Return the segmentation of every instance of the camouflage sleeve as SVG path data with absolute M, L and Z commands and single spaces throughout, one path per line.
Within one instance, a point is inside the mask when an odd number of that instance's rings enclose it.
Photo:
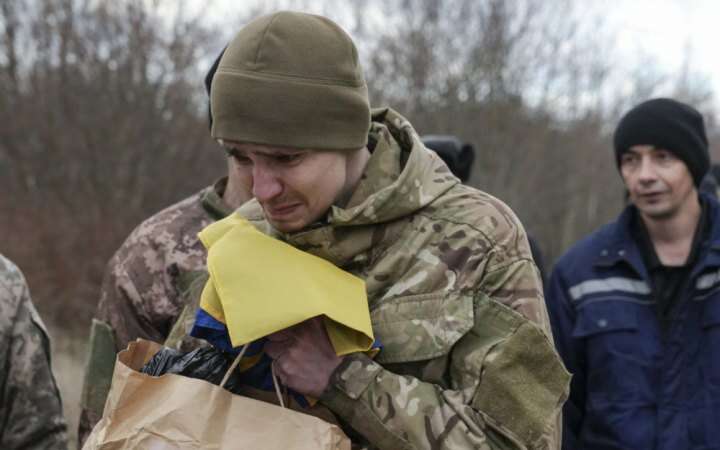
M 129 236 L 108 264 L 101 289 L 96 319 L 108 324 L 114 332 L 116 348 L 119 352 L 138 337 L 160 343 L 164 341 L 182 310 L 184 305 L 183 293 L 196 276 L 195 272 L 204 270 L 206 253 L 196 234 L 213 220 L 201 205 L 199 195 L 194 195 L 145 220 Z
M 1 324 L 0 339 L 3 350 L 2 372 L 0 378 L 2 389 L 2 398 L 0 402 L 0 448 L 8 450 L 29 448 L 38 449 L 58 449 L 67 448 L 66 425 L 64 420 L 59 392 L 51 369 L 50 356 L 50 343 L 43 324 L 31 301 L 27 286 L 20 272 L 6 260 L 0 257 L 0 320 Z
M 151 259 L 148 255 L 153 249 L 148 249 L 144 251 L 121 248 L 108 264 L 101 289 L 97 312 L 95 318 L 108 324 L 114 332 L 116 350 L 120 351 L 127 347 L 128 343 L 139 337 L 156 342 L 162 342 L 172 322 L 163 311 L 156 310 L 167 306 L 169 297 L 174 297 L 166 289 L 162 282 L 164 276 L 160 261 L 157 267 L 150 267 L 146 260 Z
M 456 342 L 447 356 L 450 389 L 414 377 L 399 375 L 363 355 L 348 356 L 335 372 L 321 401 L 379 449 L 559 449 L 557 429 L 559 410 L 566 397 L 569 378 L 552 345 L 536 267 L 529 259 L 520 259 L 485 273 L 473 297 L 474 323 L 471 330 Z

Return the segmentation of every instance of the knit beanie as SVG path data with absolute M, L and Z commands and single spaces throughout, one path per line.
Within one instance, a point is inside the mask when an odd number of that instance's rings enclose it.
M 213 121 L 211 132 L 212 138 L 268 145 L 300 148 L 334 150 L 362 148 L 366 145 L 370 123 L 370 112 L 367 88 L 359 61 L 357 51 L 351 39 L 337 24 L 323 17 L 298 12 L 278 12 L 255 20 L 246 25 L 229 44 L 224 53 L 212 81 L 211 92 L 211 110 Z
M 619 169 L 622 154 L 634 145 L 650 145 L 670 151 L 685 163 L 693 178 L 695 186 L 699 186 L 710 165 L 708 146 L 703 117 L 697 110 L 686 104 L 667 98 L 659 98 L 646 101 L 634 107 L 621 118 L 614 135 L 614 146 L 616 162 Z

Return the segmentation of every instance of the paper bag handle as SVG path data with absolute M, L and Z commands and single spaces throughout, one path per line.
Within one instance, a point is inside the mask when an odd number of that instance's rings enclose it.
M 220 384 L 220 387 L 224 388 L 232 373 L 238 365 L 240 361 L 244 355 L 249 345 L 246 345 L 241 348 L 240 352 L 226 372 Z
M 230 377 L 240 362 L 246 351 L 249 345 L 250 344 L 246 344 L 242 349 L 226 372 L 221 382 L 220 387 L 224 388 Z M 283 397 L 280 391 L 279 384 L 275 372 L 274 363 L 271 366 L 271 374 L 273 382 L 274 387 L 281 407 L 285 408 Z

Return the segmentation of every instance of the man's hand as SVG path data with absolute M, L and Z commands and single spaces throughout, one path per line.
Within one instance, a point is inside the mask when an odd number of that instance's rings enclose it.
M 264 350 L 273 360 L 276 374 L 285 385 L 302 394 L 319 398 L 327 386 L 330 377 L 334 371 L 340 364 L 343 358 L 336 355 L 335 351 L 331 344 L 324 326 L 322 317 L 318 316 L 287 329 L 280 331 L 268 336 L 268 341 L 265 345 Z

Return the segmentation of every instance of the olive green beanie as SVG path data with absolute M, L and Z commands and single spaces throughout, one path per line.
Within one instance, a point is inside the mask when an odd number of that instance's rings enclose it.
M 255 20 L 246 25 L 229 44 L 220 62 L 211 86 L 211 108 L 213 120 L 211 134 L 213 138 L 268 145 L 312 149 L 336 150 L 361 148 L 366 145 L 370 122 L 370 111 L 367 90 L 356 49 L 351 39 L 337 24 L 323 17 L 298 12 L 278 12 Z

